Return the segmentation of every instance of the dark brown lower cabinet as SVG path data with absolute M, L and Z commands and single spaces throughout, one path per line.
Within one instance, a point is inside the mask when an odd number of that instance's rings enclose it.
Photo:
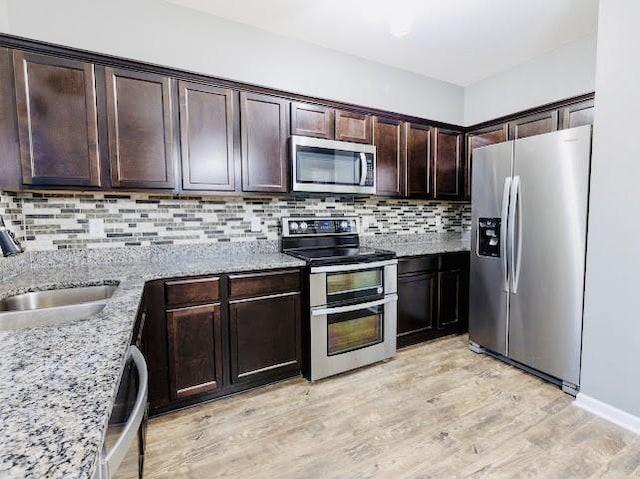
M 401 258 L 399 262 L 398 291 L 398 348 L 447 335 L 466 332 L 468 327 L 469 252 L 457 252 L 406 258 Z
M 222 370 L 223 366 L 222 341 L 220 309 L 219 304 L 183 308 L 168 311 L 166 315 L 167 319 L 169 363 L 171 398 L 176 399 L 181 399 L 213 391 L 221 387 L 223 378 Z
M 273 297 L 234 302 L 230 303 L 231 380 L 234 384 L 261 379 L 267 379 L 289 373 L 294 373 L 300 370 L 301 356 L 301 320 L 300 293 L 289 293 Z
M 147 319 L 144 334 L 148 362 L 150 414 L 154 415 L 301 374 L 301 271 L 295 268 L 260 272 L 150 281 L 145 290 L 145 308 Z

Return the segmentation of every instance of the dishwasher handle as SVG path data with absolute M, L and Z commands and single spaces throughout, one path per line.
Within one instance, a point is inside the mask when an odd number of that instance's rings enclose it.
M 148 392 L 148 372 L 146 362 L 143 355 L 137 347 L 132 345 L 129 350 L 128 359 L 133 361 L 137 370 L 139 379 L 139 387 L 132 412 L 121 434 L 118 438 L 112 449 L 105 455 L 101 457 L 96 477 L 103 479 L 110 479 L 117 470 L 125 457 L 132 441 L 137 440 L 137 435 L 141 424 L 144 418 L 146 411 Z

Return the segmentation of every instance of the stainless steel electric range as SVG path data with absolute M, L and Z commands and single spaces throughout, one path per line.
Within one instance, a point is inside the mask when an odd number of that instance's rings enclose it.
M 346 217 L 334 218 L 299 218 L 291 217 L 282 219 L 283 232 L 282 247 L 283 252 L 306 261 L 308 270 L 307 297 L 309 313 L 305 335 L 305 347 L 307 354 L 304 371 L 306 377 L 313 381 L 391 358 L 396 351 L 397 307 L 397 260 L 394 252 L 361 247 L 358 234 L 359 222 L 357 218 Z

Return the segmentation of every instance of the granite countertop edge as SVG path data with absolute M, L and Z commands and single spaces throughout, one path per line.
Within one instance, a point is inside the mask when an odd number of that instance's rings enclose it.
M 0 299 L 25 292 L 116 283 L 119 287 L 102 312 L 91 318 L 61 325 L 0 332 L 0 401 L 3 405 L 0 414 L 0 477 L 90 478 L 94 470 L 125 362 L 145 284 L 149 281 L 160 279 L 264 270 L 304 266 L 304 262 L 281 253 L 245 253 L 238 256 L 219 256 L 191 262 L 181 259 L 126 265 L 89 265 L 78 268 L 53 268 L 31 271 L 0 283 Z

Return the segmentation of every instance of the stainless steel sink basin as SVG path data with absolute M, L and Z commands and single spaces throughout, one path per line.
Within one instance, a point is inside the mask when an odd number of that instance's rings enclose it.
M 0 301 L 0 330 L 10 330 L 49 325 L 58 325 L 81 319 L 86 319 L 100 312 L 106 306 L 108 299 L 112 297 L 117 288 L 114 284 L 94 286 L 51 290 L 26 293 L 6 298 Z

